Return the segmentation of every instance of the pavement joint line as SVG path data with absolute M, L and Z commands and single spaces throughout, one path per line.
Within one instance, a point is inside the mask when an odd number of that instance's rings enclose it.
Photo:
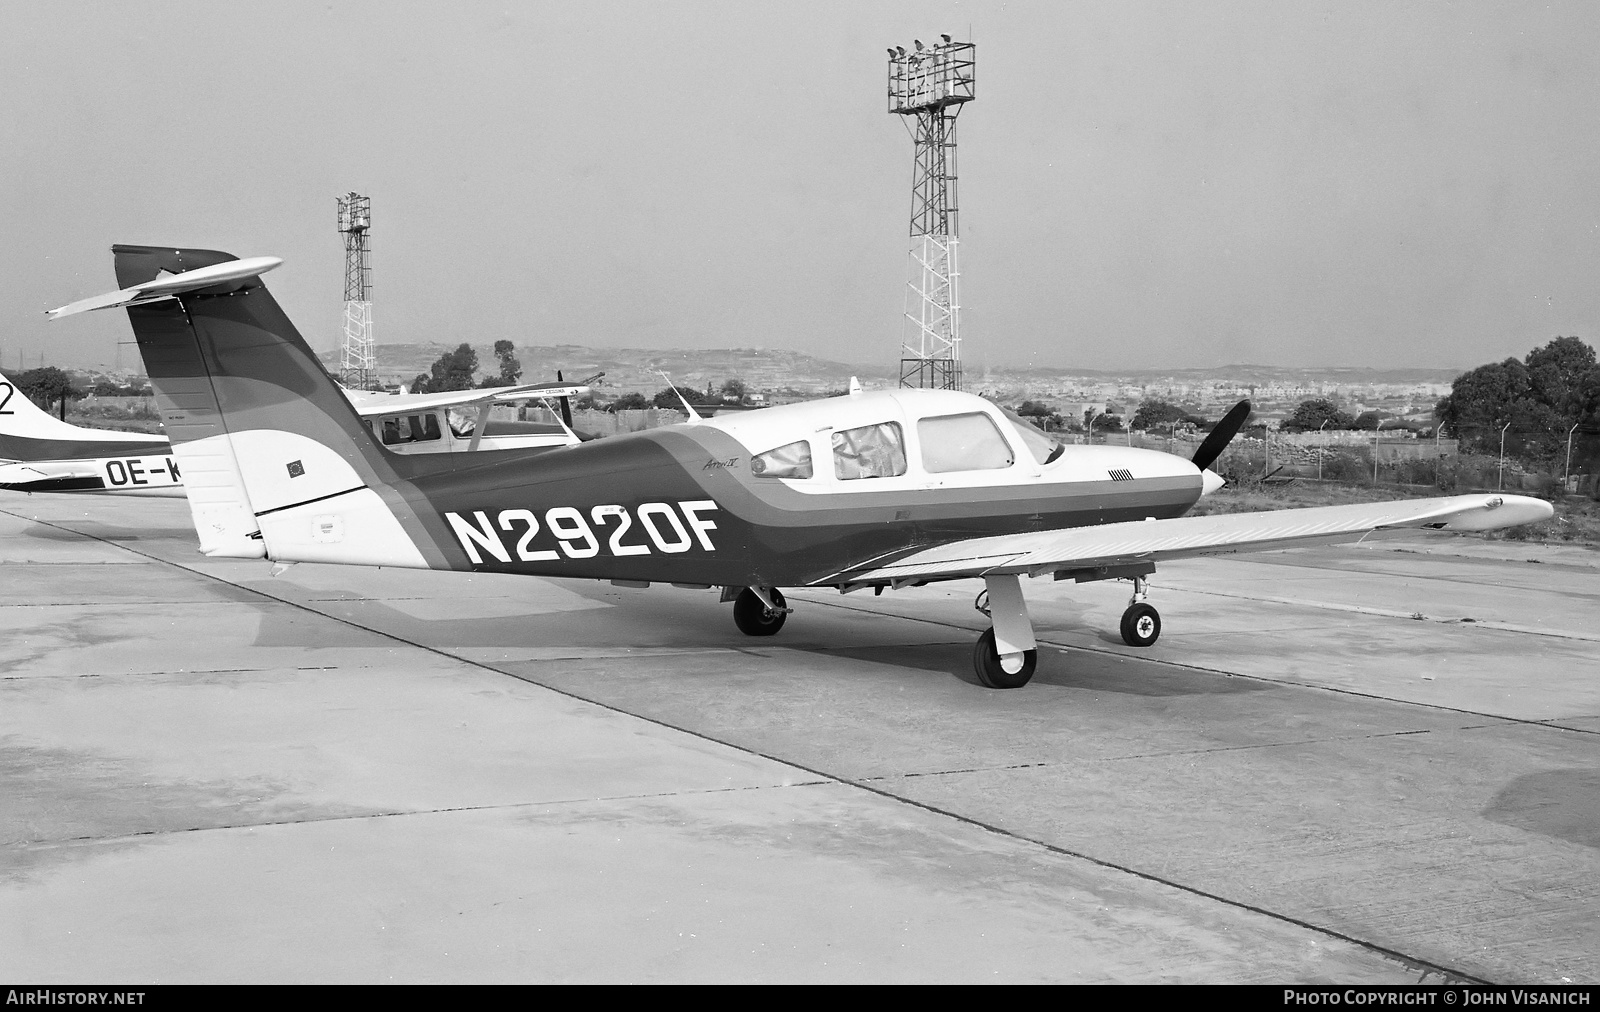
M 0 608 L 104 607 L 120 607 L 131 603 L 126 599 L 113 599 L 112 600 L 80 601 L 14 602 L 0 602 Z M 136 603 L 154 605 L 225 604 L 230 602 L 206 599 L 192 600 L 152 600 L 148 601 L 141 599 Z
M 339 623 L 394 640 L 435 655 L 532 684 L 553 693 L 807 773 L 822 780 L 854 787 L 895 804 L 908 806 L 982 830 L 993 835 L 1118 872 L 1260 916 L 1339 940 L 1395 960 L 1410 968 L 1441 974 L 1448 979 L 1469 983 L 1492 982 L 1287 913 L 1272 910 L 1133 867 L 1025 835 L 975 817 L 896 794 L 884 788 L 786 759 L 660 719 L 628 711 L 618 706 L 484 663 L 473 661 L 395 634 L 362 626 L 353 620 L 334 616 L 252 587 L 245 587 L 209 573 L 47 521 L 32 521 L 95 540 L 188 572 Z M 952 625 L 930 619 L 911 619 L 936 625 Z M 834 607 L 847 607 L 839 602 L 826 602 Z
M 1318 602 L 1273 596 L 1257 596 L 1220 591 L 1196 589 L 1164 584 L 1162 589 L 1168 591 L 1268 603 L 1413 621 L 1424 621 L 1436 624 L 1469 626 L 1479 628 L 1590 642 L 1600 642 L 1600 635 L 1562 630 L 1548 630 L 1491 620 L 1468 618 L 1443 618 L 1424 615 L 1419 612 L 1406 613 L 1402 611 L 1328 602 Z
M 1237 678 L 1271 685 L 1288 686 L 1435 710 L 1504 722 L 1586 734 L 1600 734 L 1600 730 L 1561 727 L 1551 721 L 1579 719 L 1570 717 L 1530 718 L 1509 716 L 1432 703 L 1401 699 L 1352 689 L 1282 678 L 1229 671 L 1165 657 L 1146 657 L 1092 645 L 1067 643 L 1039 638 L 1038 643 L 1064 652 L 1077 651 L 1126 660 L 1162 665 L 1232 678 Z M 896 614 L 887 616 L 907 621 L 971 631 L 968 627 L 939 619 Z M 806 603 L 858 612 L 867 612 L 862 608 L 841 601 L 805 598 Z
M 1468 555 L 1388 549 L 1386 553 L 1450 559 L 1504 566 L 1522 566 L 1537 564 L 1552 570 L 1565 569 L 1591 573 L 1600 568 L 1600 564 L 1589 564 L 1531 559 L 1494 559 Z M 1310 559 L 1303 563 L 1290 563 L 1260 555 L 1249 558 L 1235 555 L 1230 561 L 1294 568 L 1301 568 L 1400 578 L 1364 560 L 1354 558 L 1347 560 L 1349 565 L 1318 564 Z M 1416 578 L 1428 581 L 1492 587 L 1501 586 L 1498 582 L 1488 579 L 1471 578 L 1460 576 L 1428 576 Z
M 1255 744 L 1179 750 L 1163 752 L 1100 756 L 1090 760 L 1097 763 L 1107 763 L 1146 759 L 1156 759 L 1314 745 L 1332 742 L 1355 741 L 1483 729 L 1500 725 L 1464 725 L 1459 727 L 1432 729 L 1424 728 L 1356 735 L 1340 735 L 1291 741 L 1264 742 Z M 887 781 L 925 777 L 934 777 L 1038 768 L 1050 768 L 1069 764 L 1053 762 L 1033 762 L 992 766 L 890 774 L 861 778 L 865 781 Z
M 38 680 L 68 678 L 129 678 L 176 675 L 203 675 L 284 671 L 316 671 L 337 670 L 341 667 L 365 668 L 372 665 L 313 665 L 309 666 L 292 666 L 222 669 L 190 669 L 107 672 L 87 672 L 81 671 L 68 673 L 11 675 L 0 676 L 0 681 Z
M 826 786 L 852 786 L 845 782 L 830 778 L 816 780 L 593 797 L 415 809 L 401 809 L 306 818 L 228 823 L 218 825 L 155 829 L 108 836 L 81 836 L 13 841 L 0 845 L 4 847 L 37 847 L 86 842 L 112 843 L 139 838 L 303 825 L 311 825 L 445 814 L 504 811 L 532 808 L 572 806 L 623 801 L 645 801 L 659 799 L 699 797 L 720 794 Z
M 123 561 L 90 560 L 59 562 L 41 562 L 29 560 L 17 561 L 4 561 L 7 566 L 26 566 L 45 567 L 68 566 L 122 566 L 150 564 L 151 558 Z M 33 522 L 44 523 L 44 521 L 31 521 Z M 61 528 L 65 530 L 72 530 L 69 528 Z
M 1398 554 L 1426 555 L 1465 559 L 1487 563 L 1527 564 L 1537 562 L 1542 564 L 1565 566 L 1581 569 L 1600 569 L 1600 561 L 1589 563 L 1582 561 L 1566 560 L 1551 562 L 1540 560 L 1499 558 L 1474 554 L 1430 549 L 1409 548 L 1398 546 L 1386 546 L 1379 543 L 1353 543 L 1346 547 L 1354 548 L 1359 545 L 1360 550 Z M 1525 542 L 1530 547 L 1562 549 L 1583 549 L 1595 553 L 1596 547 L 1587 543 L 1571 542 L 1540 542 Z

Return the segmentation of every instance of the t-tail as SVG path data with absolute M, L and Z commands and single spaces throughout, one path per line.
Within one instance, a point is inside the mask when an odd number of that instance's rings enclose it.
M 116 275 L 121 290 L 52 311 L 52 317 L 93 309 L 125 307 L 183 476 L 202 552 L 210 556 L 430 568 L 448 566 L 423 531 L 412 506 L 396 484 L 398 477 L 356 412 L 263 284 L 260 275 L 281 263 L 273 257 L 243 260 L 219 251 L 166 247 L 114 245 Z

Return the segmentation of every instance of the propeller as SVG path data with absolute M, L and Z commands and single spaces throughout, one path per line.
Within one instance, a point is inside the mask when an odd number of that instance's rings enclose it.
M 1236 404 L 1213 428 L 1197 450 L 1192 460 L 1194 466 L 1203 471 L 1207 470 L 1232 440 L 1250 415 L 1252 408 L 1250 401 L 1246 399 Z
M 563 396 L 558 398 L 561 416 L 564 423 L 569 430 L 572 426 L 572 415 L 569 397 Z M 561 370 L 557 370 L 557 382 L 564 382 Z

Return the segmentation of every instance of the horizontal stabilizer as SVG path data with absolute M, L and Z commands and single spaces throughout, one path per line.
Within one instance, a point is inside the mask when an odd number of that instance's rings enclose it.
M 280 266 L 283 260 L 273 257 L 254 257 L 229 261 L 176 274 L 167 274 L 128 288 L 84 299 L 46 312 L 49 318 L 54 319 L 94 310 L 131 306 L 173 297 L 179 294 L 212 288 L 223 288 L 230 283 L 250 279 Z

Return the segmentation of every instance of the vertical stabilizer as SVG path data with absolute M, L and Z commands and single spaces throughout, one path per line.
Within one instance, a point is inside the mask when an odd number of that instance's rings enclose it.
M 226 558 L 262 558 L 267 553 L 216 394 L 180 302 L 172 300 L 127 308 L 173 450 L 184 477 L 186 493 L 203 554 Z
M 352 407 L 256 274 L 195 290 L 178 287 L 172 298 L 126 308 L 185 478 L 202 549 L 210 555 L 428 568 L 429 563 L 405 528 L 421 528 L 411 508 L 394 486 L 395 475 Z M 128 290 L 163 273 L 177 274 L 237 259 L 216 251 L 120 245 L 115 247 L 118 282 Z

